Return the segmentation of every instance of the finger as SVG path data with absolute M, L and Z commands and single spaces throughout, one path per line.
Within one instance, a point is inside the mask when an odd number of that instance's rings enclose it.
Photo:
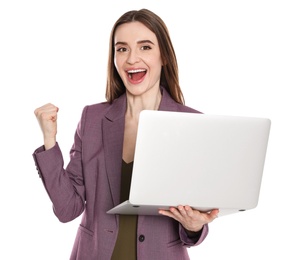
M 54 111 L 46 111 L 48 112 L 44 112 L 40 114 L 40 118 L 44 121 L 50 121 L 55 122 L 57 119 L 57 113 Z
M 192 217 L 194 215 L 194 211 L 189 205 L 185 205 L 187 206 L 184 206 L 186 213 L 189 217 Z
M 50 121 L 55 122 L 57 119 L 57 114 L 58 108 L 54 107 L 50 107 L 52 108 L 38 110 L 36 113 L 36 116 L 39 121 Z
M 215 218 L 217 218 L 219 213 L 219 209 L 215 209 L 211 211 L 210 214 L 211 215 Z
M 165 216 L 170 217 L 176 220 L 178 220 L 176 216 L 174 215 L 172 211 L 173 211 L 175 210 L 170 208 L 170 210 L 159 210 L 158 213 Z
M 170 217 L 178 221 L 180 221 L 182 218 L 182 216 L 177 208 L 173 207 L 170 207 L 169 210 L 159 210 L 159 213 L 166 216 Z
M 38 117 L 42 115 L 44 113 L 57 113 L 59 109 L 57 109 L 59 108 L 50 103 L 49 103 L 47 104 L 46 104 L 34 110 L 34 114 Z
M 215 209 L 213 210 L 208 213 L 207 214 L 208 221 L 211 222 L 218 217 L 219 210 L 217 209 Z
M 180 206 L 177 207 L 179 213 L 184 217 L 188 216 L 187 215 L 187 213 L 185 207 L 180 205 Z

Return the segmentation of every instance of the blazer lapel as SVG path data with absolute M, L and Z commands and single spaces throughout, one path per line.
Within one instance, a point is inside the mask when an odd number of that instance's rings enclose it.
M 103 119 L 103 142 L 104 146 L 106 167 L 106 171 L 108 178 L 110 187 L 111 195 L 113 199 L 114 206 L 118 205 L 120 202 L 121 169 L 122 165 L 122 153 L 124 134 L 125 121 L 126 103 L 126 95 L 124 94 L 114 101 L 107 113 Z M 158 110 L 163 110 L 176 111 L 176 103 L 170 96 L 166 90 L 162 87 L 162 99 Z
M 108 178 L 110 187 L 111 195 L 113 199 L 114 206 L 120 203 L 120 187 L 122 160 L 122 153 L 124 134 L 125 119 L 126 101 L 126 95 L 123 95 L 116 100 L 115 100 L 108 112 L 103 120 L 103 142 L 104 146 L 106 167 L 106 171 Z

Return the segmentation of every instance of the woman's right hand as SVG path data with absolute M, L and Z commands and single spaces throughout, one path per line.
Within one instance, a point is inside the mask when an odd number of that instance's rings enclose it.
M 51 148 L 56 145 L 57 124 L 57 115 L 59 108 L 50 103 L 48 103 L 36 109 L 35 109 L 34 113 L 38 121 L 42 131 L 44 139 L 44 145 L 46 150 L 50 149 Z

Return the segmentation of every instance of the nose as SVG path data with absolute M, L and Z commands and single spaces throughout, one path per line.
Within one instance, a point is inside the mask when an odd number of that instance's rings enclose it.
M 141 61 L 140 60 L 139 54 L 135 51 L 131 50 L 132 51 L 129 51 L 127 59 L 127 63 L 129 64 L 133 64 L 139 62 L 137 61 Z

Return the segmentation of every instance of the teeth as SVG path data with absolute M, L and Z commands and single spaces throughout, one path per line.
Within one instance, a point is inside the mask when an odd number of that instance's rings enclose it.
M 129 73 L 135 73 L 147 71 L 144 69 L 138 69 L 136 70 L 132 70 L 126 71 Z

